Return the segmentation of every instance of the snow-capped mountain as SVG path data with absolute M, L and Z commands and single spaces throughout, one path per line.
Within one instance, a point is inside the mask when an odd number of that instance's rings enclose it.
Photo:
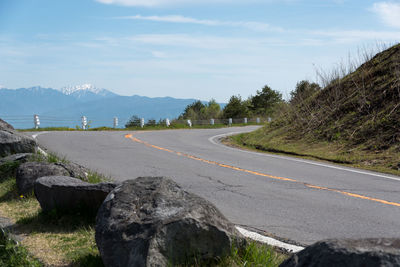
M 73 97 L 78 100 L 84 102 L 96 100 L 103 98 L 107 98 L 117 96 L 117 94 L 105 89 L 101 89 L 94 86 L 90 84 L 82 84 L 84 85 L 70 86 L 64 87 L 59 90 L 65 95 L 68 95 Z
M 21 129 L 33 127 L 33 114 L 39 114 L 41 122 L 41 127 L 57 127 L 66 126 L 74 128 L 81 123 L 81 116 L 85 116 L 92 122 L 90 127 L 108 126 L 112 127 L 114 117 L 118 117 L 121 128 L 134 115 L 147 119 L 163 119 L 168 118 L 172 119 L 178 117 L 184 110 L 186 106 L 197 100 L 195 99 L 179 99 L 167 97 L 152 98 L 134 95 L 135 96 L 120 96 L 104 89 L 98 89 L 93 86 L 83 86 L 67 87 L 62 90 L 59 89 L 45 88 L 38 86 L 28 88 L 8 89 L 4 88 L 0 89 L 0 118 L 4 119 L 17 128 Z

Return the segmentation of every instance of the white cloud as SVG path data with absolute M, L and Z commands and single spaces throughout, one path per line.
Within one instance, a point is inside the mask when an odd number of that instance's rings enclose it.
M 95 0 L 98 2 L 105 4 L 114 4 L 126 6 L 139 6 L 148 7 L 167 6 L 181 4 L 188 4 L 188 0 Z M 211 2 L 215 3 L 218 2 L 235 2 L 239 3 L 242 1 L 238 0 L 212 0 L 214 1 L 208 0 L 193 0 L 189 2 L 191 3 L 189 4 L 199 4 L 206 2 L 210 3 Z
M 380 17 L 386 25 L 397 28 L 400 28 L 400 2 L 378 2 L 373 5 L 372 10 L 374 12 L 380 16 Z
M 159 16 L 149 16 L 135 15 L 133 16 L 115 17 L 118 19 L 144 20 L 149 21 L 162 22 L 175 23 L 192 24 L 196 24 L 208 26 L 225 26 L 238 27 L 242 27 L 256 31 L 283 31 L 283 29 L 278 27 L 274 27 L 266 23 L 257 22 L 253 21 L 231 21 L 209 20 L 205 20 L 188 17 L 183 16 L 179 15 Z
M 125 6 L 131 6 L 154 7 L 159 7 L 179 5 L 190 5 L 197 4 L 197 5 L 226 3 L 227 4 L 238 4 L 261 3 L 267 3 L 276 2 L 291 3 L 301 1 L 299 0 L 245 0 L 247 1 L 239 0 L 94 0 L 104 4 L 113 4 Z

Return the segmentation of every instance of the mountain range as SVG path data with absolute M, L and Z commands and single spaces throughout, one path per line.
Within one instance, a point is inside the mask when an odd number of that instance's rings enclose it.
M 88 84 L 83 84 L 85 85 L 65 87 L 61 89 L 45 88 L 39 86 L 28 88 L 11 89 L 3 88 L 0 89 L 0 117 L 9 122 L 17 128 L 33 128 L 33 115 L 38 113 L 41 124 L 40 127 L 58 127 L 63 126 L 74 127 L 81 124 L 81 117 L 86 115 L 91 127 L 109 126 L 113 126 L 113 118 L 118 116 L 119 122 L 119 126 L 123 127 L 126 122 L 134 115 L 147 119 L 154 119 L 158 120 L 167 118 L 172 119 L 177 118 L 184 110 L 187 105 L 193 103 L 197 99 L 180 99 L 169 97 L 159 97 L 153 98 L 135 95 L 131 96 L 122 96 L 105 89 L 100 89 Z

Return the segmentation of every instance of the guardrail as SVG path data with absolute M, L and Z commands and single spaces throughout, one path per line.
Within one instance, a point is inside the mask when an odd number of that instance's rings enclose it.
M 35 114 L 34 116 L 30 115 L 0 116 L 0 118 L 6 121 L 18 129 L 28 129 L 33 128 L 37 129 L 41 128 L 58 127 L 76 128 L 86 130 L 90 128 L 106 127 L 115 128 L 125 128 L 126 123 L 130 121 L 131 118 L 127 118 L 121 119 L 117 117 L 111 117 L 109 120 L 99 119 L 82 116 L 80 118 L 64 117 L 48 116 Z M 159 126 L 170 127 L 176 125 L 183 125 L 187 127 L 202 126 L 227 125 L 229 126 L 237 124 L 262 124 L 266 122 L 270 122 L 272 118 L 264 118 L 258 117 L 256 118 L 234 118 L 222 119 L 194 120 L 189 119 L 185 120 L 172 119 L 166 118 L 167 119 L 162 119 L 157 122 L 151 119 L 147 120 L 141 117 L 135 126 L 143 128 L 147 126 Z

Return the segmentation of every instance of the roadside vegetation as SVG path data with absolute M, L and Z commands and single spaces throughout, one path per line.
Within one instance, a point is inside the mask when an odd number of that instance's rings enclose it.
M 329 73 L 318 71 L 323 88 L 317 84 L 307 81 L 300 81 L 292 93 L 289 101 L 277 106 L 275 120 L 253 133 L 239 135 L 231 138 L 236 144 L 264 151 L 282 153 L 330 161 L 356 167 L 400 175 L 400 43 L 374 56 L 368 52 L 361 53 L 358 60 L 346 64 L 342 64 L 336 69 Z M 365 63 L 358 65 L 361 60 Z

